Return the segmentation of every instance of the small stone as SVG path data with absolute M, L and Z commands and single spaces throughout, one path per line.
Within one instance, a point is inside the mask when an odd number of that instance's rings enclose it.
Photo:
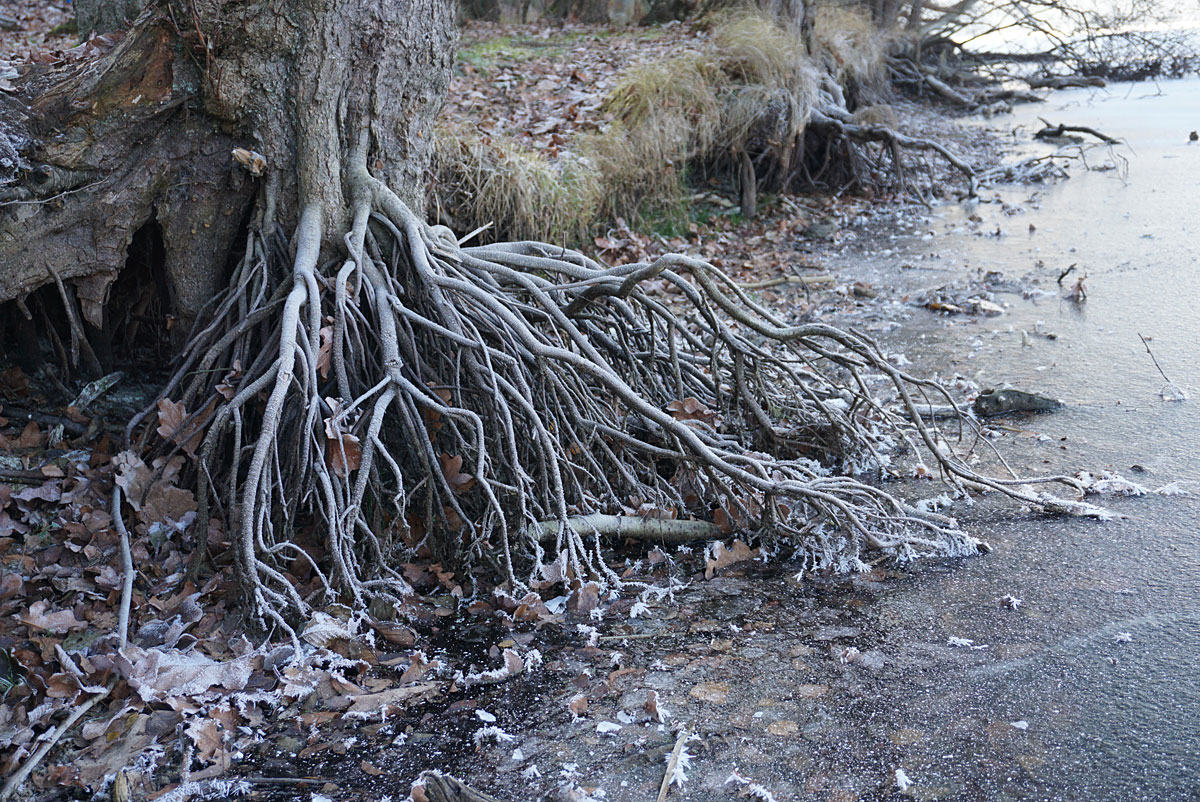
M 727 683 L 711 682 L 699 683 L 690 690 L 689 694 L 698 700 L 711 703 L 722 704 L 726 702 L 731 687 Z
M 303 748 L 303 744 L 300 739 L 290 736 L 283 736 L 275 740 L 275 745 L 278 751 L 288 754 L 294 754 L 298 752 Z
M 790 736 L 799 733 L 799 726 L 795 721 L 789 720 L 781 720 L 773 722 L 767 726 L 767 732 L 772 735 L 781 736 Z

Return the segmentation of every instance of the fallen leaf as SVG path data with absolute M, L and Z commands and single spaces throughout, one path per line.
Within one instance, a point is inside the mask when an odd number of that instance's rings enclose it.
M 710 424 L 714 424 L 716 420 L 716 414 L 697 399 L 693 397 L 683 399 L 670 402 L 666 407 L 675 419 L 680 421 L 691 420 L 701 421 Z
M 425 682 L 392 689 L 376 693 L 359 695 L 354 697 L 348 711 L 355 713 L 375 713 L 385 708 L 402 707 L 413 702 L 428 699 L 437 695 L 443 684 L 439 682 Z
M 326 446 L 326 464 L 338 478 L 345 478 L 352 472 L 360 468 L 362 461 L 362 452 L 359 438 L 350 432 L 341 430 L 339 417 L 335 414 L 325 420 Z
M 752 549 L 740 540 L 734 540 L 731 547 L 727 547 L 721 543 L 717 543 L 712 549 L 710 557 L 706 559 L 705 572 L 705 579 L 711 579 L 716 571 L 737 563 L 753 559 L 759 556 L 759 549 Z
M 43 438 L 37 423 L 31 420 L 26 425 L 22 431 L 16 442 L 16 447 L 21 448 L 34 448 L 43 445 Z
M 439 457 L 443 474 L 450 488 L 458 495 L 471 489 L 477 480 L 474 476 L 461 472 L 463 457 L 459 455 L 451 456 L 442 452 Z
M 331 362 L 334 329 L 333 326 L 325 326 L 319 329 L 320 343 L 316 366 L 321 378 L 328 378 Z
M 599 605 L 599 587 L 597 583 L 588 582 L 570 593 L 566 605 L 566 610 L 572 615 L 586 616 Z
M 659 707 L 657 691 L 652 689 L 648 691 L 646 700 L 643 706 L 644 711 L 659 722 L 663 722 L 664 717 Z
M 18 615 L 20 621 L 33 628 L 54 633 L 59 633 L 86 628 L 86 622 L 77 619 L 73 610 L 50 610 L 50 603 L 46 600 L 40 600 L 33 603 L 25 612 Z
M 159 400 L 157 405 L 159 425 L 155 431 L 158 435 L 180 446 L 192 458 L 203 439 L 203 433 L 200 428 L 209 410 L 205 410 L 189 421 L 189 415 L 183 402 L 173 402 L 165 398 Z

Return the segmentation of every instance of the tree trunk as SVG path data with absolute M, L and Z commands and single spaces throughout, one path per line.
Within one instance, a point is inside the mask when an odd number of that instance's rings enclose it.
M 129 23 L 136 19 L 146 4 L 145 0 L 74 0 L 73 4 L 76 14 L 78 35 L 85 40 L 93 34 L 102 34 L 125 29 Z
M 451 4 L 443 0 L 376 3 L 372 0 L 291 0 L 281 3 L 204 0 L 190 5 L 153 2 L 118 43 L 97 57 L 54 70 L 32 66 L 24 77 L 22 102 L 0 96 L 0 264 L 0 301 L 18 298 L 58 277 L 75 285 L 84 317 L 98 327 L 109 288 L 124 265 L 135 233 L 151 221 L 160 228 L 170 295 L 183 332 L 221 284 L 256 194 L 262 199 L 260 213 L 287 227 L 296 223 L 302 198 L 317 205 L 331 233 L 349 219 L 341 169 L 350 144 L 365 131 L 374 172 L 419 211 L 423 197 L 423 176 L 430 153 L 432 123 L 449 79 L 454 39 Z M 266 157 L 261 180 L 230 157 L 238 146 Z M 330 233 L 324 251 L 339 247 L 340 234 Z

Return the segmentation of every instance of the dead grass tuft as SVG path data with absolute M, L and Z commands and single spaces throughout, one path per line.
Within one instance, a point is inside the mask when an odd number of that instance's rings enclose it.
M 881 30 L 873 23 L 867 10 L 860 7 L 824 5 L 817 8 L 813 24 L 814 59 L 842 86 L 854 95 L 869 94 L 882 82 L 887 54 L 894 38 L 903 34 Z
M 727 12 L 713 18 L 711 34 L 698 49 L 625 70 L 603 103 L 612 123 L 601 132 L 579 136 L 572 144 L 575 155 L 560 155 L 553 160 L 513 140 L 484 136 L 465 127 L 440 131 L 437 153 L 437 185 L 443 207 L 460 230 L 495 222 L 495 236 L 573 243 L 585 238 L 600 222 L 622 217 L 635 222 L 650 210 L 670 209 L 682 203 L 685 171 L 691 164 L 716 173 L 724 172 L 745 152 L 777 181 L 790 173 L 795 146 L 803 132 L 825 75 L 851 87 L 858 103 L 882 73 L 888 42 L 866 15 L 854 9 L 822 7 L 813 26 L 817 52 L 810 55 L 798 32 L 751 8 Z
M 601 177 L 595 163 L 584 156 L 563 152 L 553 161 L 510 138 L 489 136 L 459 127 L 444 127 L 437 130 L 434 166 L 440 211 L 453 222 L 455 229 L 466 231 L 491 223 L 495 226 L 486 239 L 493 239 L 498 233 L 505 238 L 560 242 L 579 242 L 597 215 L 601 198 Z

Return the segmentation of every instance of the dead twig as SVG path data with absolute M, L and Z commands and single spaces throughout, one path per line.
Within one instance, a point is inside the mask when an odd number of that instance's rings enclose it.
M 121 605 L 119 609 L 117 629 L 118 635 L 118 650 L 124 650 L 127 642 L 134 576 L 134 571 L 129 540 L 129 534 L 124 522 L 121 510 L 121 490 L 119 485 L 114 483 L 111 511 L 111 516 L 119 535 L 123 574 Z
M 68 718 L 59 725 L 44 741 L 37 751 L 21 765 L 17 772 L 10 777 L 0 792 L 0 802 L 7 799 L 19 788 L 34 769 L 61 738 L 69 730 L 93 707 L 100 701 L 108 696 L 115 684 L 115 681 L 81 705 L 74 708 Z
M 1038 118 L 1047 126 L 1034 134 L 1034 139 L 1051 139 L 1060 138 L 1069 133 L 1081 133 L 1093 136 L 1107 144 L 1117 144 L 1119 140 L 1104 134 L 1090 127 L 1059 124 L 1053 125 L 1043 118 Z
M 687 742 L 691 735 L 691 726 L 685 726 L 681 731 L 671 752 L 657 798 L 657 802 L 664 802 L 674 778 Z

